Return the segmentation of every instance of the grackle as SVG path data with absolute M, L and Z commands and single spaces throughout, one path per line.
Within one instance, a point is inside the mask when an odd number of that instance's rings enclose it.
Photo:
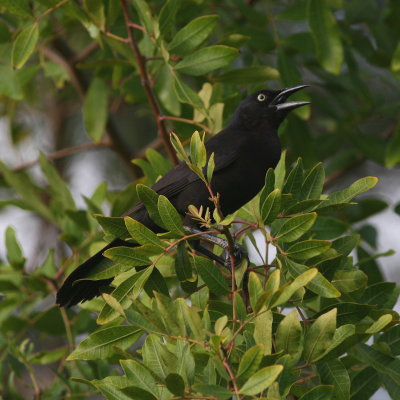
M 309 102 L 286 102 L 289 96 L 309 85 L 300 85 L 279 90 L 261 90 L 246 98 L 237 108 L 229 125 L 207 141 L 205 145 L 208 155 L 214 152 L 215 167 L 211 185 L 214 193 L 219 193 L 222 212 L 225 216 L 234 212 L 254 197 L 263 187 L 266 171 L 270 168 L 275 168 L 280 158 L 281 147 L 277 132 L 280 124 L 291 110 L 309 104 Z M 209 199 L 209 194 L 204 184 L 182 161 L 151 187 L 156 192 L 167 197 L 183 217 L 185 226 L 196 228 L 196 222 L 186 215 L 189 205 L 209 207 L 213 211 L 213 205 Z M 101 289 L 111 283 L 112 278 L 94 281 L 82 280 L 100 264 L 113 262 L 102 255 L 105 250 L 118 246 L 133 246 L 120 239 L 116 239 L 82 264 L 69 275 L 57 293 L 57 304 L 68 307 L 100 295 Z M 128 214 L 155 232 L 160 232 L 163 230 L 151 220 L 147 211 L 142 203 L 138 203 Z

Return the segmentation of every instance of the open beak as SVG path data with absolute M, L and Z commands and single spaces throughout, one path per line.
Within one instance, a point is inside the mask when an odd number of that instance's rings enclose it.
M 310 86 L 311 85 L 299 85 L 283 89 L 280 91 L 270 104 L 270 107 L 275 107 L 275 111 L 280 111 L 284 110 L 289 111 L 297 108 L 302 106 L 310 104 L 310 102 L 305 101 L 285 102 L 288 97 L 292 94 L 300 90 Z

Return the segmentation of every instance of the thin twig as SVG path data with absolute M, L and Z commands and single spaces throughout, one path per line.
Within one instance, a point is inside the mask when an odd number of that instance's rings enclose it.
M 207 126 L 203 124 L 197 122 L 193 120 L 188 119 L 179 117 L 167 116 L 161 116 L 160 118 L 163 120 L 167 120 L 181 122 L 198 126 L 208 133 L 212 133 L 212 130 Z
M 169 139 L 169 134 L 161 115 L 160 109 L 150 83 L 150 78 L 147 71 L 145 59 L 141 53 L 134 36 L 134 29 L 138 27 L 133 24 L 130 18 L 127 0 L 121 0 L 121 5 L 125 20 L 125 24 L 128 32 L 128 38 L 129 44 L 136 58 L 143 88 L 145 89 L 146 95 L 156 121 L 159 136 L 163 142 L 169 156 L 175 165 L 178 163 L 177 156 Z
M 124 38 L 123 38 L 105 30 L 101 30 L 101 33 L 106 36 L 118 41 L 122 42 L 123 43 L 128 43 L 129 41 L 128 39 Z
M 112 145 L 111 141 L 107 140 L 99 142 L 91 142 L 71 147 L 56 151 L 45 156 L 49 160 L 54 160 L 62 158 L 82 151 L 94 149 L 107 147 L 111 147 Z M 39 163 L 39 159 L 37 159 L 32 161 L 24 163 L 12 169 L 14 171 L 20 171 L 31 167 Z
M 36 22 L 38 22 L 47 15 L 52 12 L 59 8 L 68 2 L 70 1 L 68 0 L 63 0 L 56 4 L 52 7 L 48 9 L 43 13 L 36 18 Z

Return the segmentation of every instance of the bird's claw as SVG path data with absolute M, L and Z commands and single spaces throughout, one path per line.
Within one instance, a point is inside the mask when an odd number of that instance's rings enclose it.
M 234 265 L 236 266 L 240 264 L 243 259 L 248 259 L 248 254 L 244 248 L 244 247 L 239 244 L 235 243 L 234 246 L 233 254 L 232 254 L 227 250 L 224 251 L 222 255 L 225 261 L 224 262 L 224 266 L 230 270 L 231 272 L 232 268 L 232 263 L 231 256 L 233 257 Z

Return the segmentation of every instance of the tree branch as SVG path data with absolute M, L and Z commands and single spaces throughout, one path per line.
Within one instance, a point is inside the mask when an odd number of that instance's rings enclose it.
M 112 142 L 109 140 L 105 140 L 100 142 L 91 142 L 67 148 L 62 149 L 46 155 L 47 160 L 54 160 L 66 157 L 68 156 L 82 151 L 108 147 L 108 148 L 112 147 Z M 20 171 L 31 167 L 39 163 L 39 159 L 37 159 L 32 161 L 24 163 L 12 169 L 14 171 Z
M 183 123 L 195 125 L 201 128 L 206 132 L 208 133 L 212 133 L 211 129 L 207 126 L 203 124 L 197 122 L 193 120 L 188 119 L 179 117 L 167 116 L 161 116 L 160 118 L 163 120 L 167 120 L 181 122 Z
M 162 141 L 166 149 L 169 156 L 176 166 L 178 162 L 177 156 L 169 139 L 169 133 L 161 116 L 161 112 L 154 93 L 150 84 L 150 80 L 146 66 L 146 62 L 138 47 L 137 43 L 134 36 L 134 29 L 137 28 L 130 18 L 127 0 L 121 0 L 121 5 L 125 20 L 126 28 L 127 28 L 129 44 L 135 56 L 138 66 L 142 85 L 144 89 L 158 128 L 158 134 Z

